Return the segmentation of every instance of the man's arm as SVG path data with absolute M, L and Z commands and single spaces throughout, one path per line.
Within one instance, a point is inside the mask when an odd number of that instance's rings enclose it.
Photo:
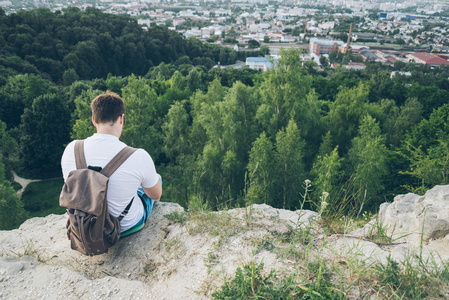
M 142 187 L 146 195 L 152 199 L 159 201 L 162 195 L 162 187 L 160 183 L 160 181 L 158 181 L 153 187 L 149 188 Z M 161 178 L 161 177 L 158 173 L 159 178 Z

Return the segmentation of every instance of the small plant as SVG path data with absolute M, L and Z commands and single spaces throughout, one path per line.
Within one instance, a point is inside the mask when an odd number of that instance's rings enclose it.
M 304 193 L 300 202 L 300 205 L 299 209 L 300 211 L 298 215 L 297 227 L 300 227 L 301 223 L 301 218 L 303 215 L 303 210 L 305 202 L 307 202 L 308 194 L 309 191 L 312 185 L 310 180 L 308 179 L 307 178 L 304 182 Z
M 211 296 L 215 299 L 287 299 L 293 292 L 293 287 L 291 287 L 292 280 L 287 280 L 283 285 L 278 279 L 274 270 L 267 274 L 264 274 L 263 269 L 263 263 L 256 265 L 253 261 L 237 269 L 235 276 L 232 280 L 225 280 L 225 282 L 219 291 L 215 291 Z
M 188 219 L 186 213 L 177 211 L 172 211 L 172 212 L 166 215 L 164 215 L 164 217 L 173 222 L 176 222 L 181 224 L 182 226 Z
M 189 199 L 188 205 L 188 209 L 189 213 L 193 214 L 204 213 L 202 212 L 207 212 L 210 210 L 207 200 L 205 203 L 201 196 L 191 196 Z
M 155 261 L 151 259 L 147 261 L 147 262 L 143 268 L 143 273 L 146 275 L 152 275 L 154 271 L 156 271 L 158 267 L 158 265 L 154 262 Z
M 180 248 L 181 244 L 181 241 L 179 237 L 177 237 L 175 238 L 170 240 L 168 239 L 165 240 L 165 244 L 166 252 L 169 253 L 173 253 Z
M 215 291 L 211 296 L 215 299 L 344 299 L 344 294 L 334 287 L 326 278 L 327 270 L 323 260 L 310 265 L 313 270 L 313 276 L 310 277 L 311 283 L 307 279 L 300 283 L 296 282 L 293 274 L 286 278 L 279 278 L 274 270 L 267 274 L 263 272 L 263 263 L 256 265 L 252 262 L 248 263 L 237 269 L 234 279 L 228 280 L 227 278 L 219 291 Z
M 270 234 L 265 234 L 267 235 L 252 238 L 252 243 L 255 247 L 253 251 L 253 255 L 255 255 L 259 253 L 264 249 L 268 251 L 273 251 L 276 247 L 273 242 L 273 236 Z
M 25 238 L 23 240 L 24 247 L 23 245 L 23 251 L 18 252 L 12 251 L 14 250 L 9 250 L 12 254 L 18 257 L 26 256 L 30 256 L 35 258 L 40 262 L 45 262 L 45 259 L 42 258 L 42 252 L 36 249 L 34 244 L 32 240 L 29 240 Z
M 203 212 L 189 217 L 189 221 L 186 225 L 187 232 L 192 235 L 208 233 L 214 237 L 219 237 L 214 244 L 217 251 L 221 246 L 228 238 L 230 236 L 232 236 L 241 231 L 243 227 L 240 219 L 234 216 L 233 214 L 225 212 Z
M 381 284 L 388 288 L 387 290 L 400 298 L 413 299 L 422 299 L 426 298 L 426 289 L 422 288 L 429 284 L 429 278 L 425 273 L 421 273 L 418 268 L 414 266 L 409 260 L 404 261 L 401 266 L 398 262 L 394 261 L 389 255 L 386 265 L 380 264 L 376 267 L 377 273 L 380 280 Z
M 392 243 L 393 241 L 393 235 L 394 229 L 391 234 L 388 234 L 387 229 L 381 222 L 379 218 L 375 218 L 373 223 L 369 225 L 369 229 L 368 233 L 365 237 L 371 240 L 375 243 Z
M 216 265 L 219 263 L 218 255 L 212 252 L 209 252 L 207 256 L 203 260 L 205 264 L 208 269 L 208 273 L 210 273 L 211 269 Z
M 329 193 L 324 191 L 320 197 L 320 207 L 319 214 L 321 217 L 323 213 L 328 205 L 328 201 L 327 203 L 326 201 L 329 196 Z

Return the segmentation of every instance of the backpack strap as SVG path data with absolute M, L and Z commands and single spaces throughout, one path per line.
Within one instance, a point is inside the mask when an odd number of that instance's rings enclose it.
M 84 146 L 84 140 L 79 140 L 75 142 L 74 152 L 75 154 L 76 168 L 79 169 L 86 169 L 87 167 L 86 161 L 84 153 L 84 149 L 83 144 Z
M 125 209 L 119 216 L 117 219 L 120 221 L 128 214 L 129 210 L 130 209 L 134 199 L 134 197 L 133 197 Z
M 100 171 L 103 175 L 109 177 L 114 173 L 117 168 L 121 166 L 123 162 L 137 150 L 136 148 L 132 148 L 132 147 L 127 146 L 121 150 L 104 168 Z

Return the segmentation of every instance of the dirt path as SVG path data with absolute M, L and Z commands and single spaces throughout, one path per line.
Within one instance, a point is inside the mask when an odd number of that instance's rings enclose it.
M 41 181 L 40 179 L 36 179 L 34 180 L 30 179 L 26 179 L 19 176 L 13 171 L 12 171 L 15 183 L 16 182 L 18 183 L 23 187 L 16 192 L 21 196 L 26 187 L 29 183 L 34 182 Z

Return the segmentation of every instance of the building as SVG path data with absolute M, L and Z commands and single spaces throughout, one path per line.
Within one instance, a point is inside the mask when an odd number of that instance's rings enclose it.
M 185 19 L 183 18 L 177 18 L 173 20 L 173 26 L 179 26 L 185 23 Z
M 311 38 L 309 44 L 309 52 L 318 55 L 323 54 L 327 54 L 334 50 L 337 50 L 346 44 L 342 41 L 330 40 L 319 39 L 315 38 Z
M 346 66 L 346 69 L 358 70 L 362 70 L 366 69 L 366 64 L 364 63 L 353 62 L 349 62 Z
M 398 71 L 392 71 L 390 74 L 390 79 L 393 79 L 396 75 L 407 76 L 407 77 L 412 76 L 412 73 L 407 71 L 408 72 Z
M 363 51 L 359 54 L 363 57 L 364 61 L 370 60 L 374 61 L 378 61 L 380 58 L 373 54 L 372 52 L 368 51 Z
M 267 58 L 257 57 L 247 57 L 246 60 L 246 66 L 247 66 L 252 69 L 258 70 L 265 71 L 271 68 L 272 67 L 272 63 L 269 62 Z
M 414 52 L 416 53 L 409 54 L 408 57 L 409 61 L 432 66 L 449 65 L 449 61 L 435 55 L 429 53 L 423 52 Z

